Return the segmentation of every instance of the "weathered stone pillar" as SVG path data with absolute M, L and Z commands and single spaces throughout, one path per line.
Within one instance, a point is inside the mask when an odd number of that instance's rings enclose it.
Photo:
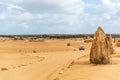
M 109 38 L 109 49 L 110 47 L 109 51 L 110 49 L 110 54 L 114 54 L 115 53 L 114 50 L 113 46 L 112 35 L 110 35 Z
M 90 63 L 97 64 L 106 64 L 111 63 L 111 55 L 109 54 L 111 54 L 110 50 L 109 46 L 110 48 L 109 44 L 110 46 L 108 39 L 105 34 L 102 28 L 100 27 L 98 27 L 98 28 L 94 35 L 94 39 L 93 40 L 91 49 L 90 54 Z

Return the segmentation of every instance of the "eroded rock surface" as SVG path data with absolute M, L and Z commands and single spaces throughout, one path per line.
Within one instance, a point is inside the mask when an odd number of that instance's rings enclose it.
M 107 38 L 102 28 L 100 27 L 97 28 L 99 29 L 95 32 L 94 37 L 92 44 L 91 50 L 90 53 L 90 63 L 97 64 L 106 64 L 111 63 L 111 54 L 110 56 L 111 52 L 110 47 L 111 43 L 110 45 L 110 39 Z
M 110 54 L 114 54 L 115 52 L 113 46 L 112 35 L 110 35 L 109 38 L 109 46 Z

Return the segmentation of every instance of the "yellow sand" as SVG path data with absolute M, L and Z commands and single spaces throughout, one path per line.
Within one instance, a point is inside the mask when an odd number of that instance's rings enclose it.
M 54 80 L 55 78 L 61 80 L 120 80 L 120 76 L 119 78 L 120 72 L 120 58 L 119 54 L 117 54 L 113 55 L 113 64 L 107 65 L 95 65 L 89 64 L 89 56 L 84 56 L 87 55 L 88 55 L 90 51 L 91 43 L 85 43 L 80 39 L 69 39 L 63 40 L 65 39 L 57 40 L 58 39 L 50 40 L 48 39 L 36 42 L 30 42 L 26 40 L 13 40 L 10 39 L 6 40 L 0 40 L 0 75 L 0 80 Z M 85 51 L 79 51 L 78 49 L 80 45 L 85 45 L 86 49 Z M 115 48 L 116 52 L 118 53 L 120 52 L 120 48 L 116 47 Z M 72 64 L 70 67 L 70 63 L 75 60 L 75 64 Z M 71 46 L 67 46 L 67 42 L 71 44 Z M 5 68 L 8 70 L 1 70 L 1 69 Z

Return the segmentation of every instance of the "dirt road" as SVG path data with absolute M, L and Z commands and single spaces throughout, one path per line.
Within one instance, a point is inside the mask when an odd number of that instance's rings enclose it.
M 34 54 L 30 53 L 32 54 L 29 53 L 29 57 L 25 59 L 26 61 L 25 60 L 26 64 L 31 61 L 32 62 L 30 65 L 27 65 L 22 67 L 22 66 L 18 68 L 12 69 L 11 68 L 7 71 L 0 71 L 0 80 L 48 80 L 46 79 L 50 80 L 47 78 L 54 73 L 54 70 L 55 72 L 58 68 L 65 67 L 63 66 L 75 59 L 81 56 L 88 54 L 88 51 L 64 51 L 62 52 L 53 52 Z M 44 57 L 44 60 L 43 60 L 39 62 L 34 62 L 34 59 L 33 62 L 30 60 L 32 59 L 28 59 L 32 56 L 37 56 Z M 14 61 L 14 59 L 12 59 L 14 63 L 13 65 L 18 65 L 15 63 L 21 63 L 22 65 L 22 61 L 17 62 L 17 60 Z M 17 57 L 20 56 L 19 54 L 15 56 L 14 55 L 13 58 L 17 56 Z M 7 56 L 10 55 L 13 55 L 11 54 L 7 54 Z M 6 62 L 9 63 L 9 61 Z M 6 60 L 5 57 L 4 59 Z M 11 56 L 9 56 L 11 57 L 13 56 Z M 17 59 L 19 59 L 18 57 Z

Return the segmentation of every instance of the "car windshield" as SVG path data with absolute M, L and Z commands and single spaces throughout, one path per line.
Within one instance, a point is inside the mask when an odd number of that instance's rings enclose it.
M 80 48 L 84 48 L 84 46 L 80 46 Z

